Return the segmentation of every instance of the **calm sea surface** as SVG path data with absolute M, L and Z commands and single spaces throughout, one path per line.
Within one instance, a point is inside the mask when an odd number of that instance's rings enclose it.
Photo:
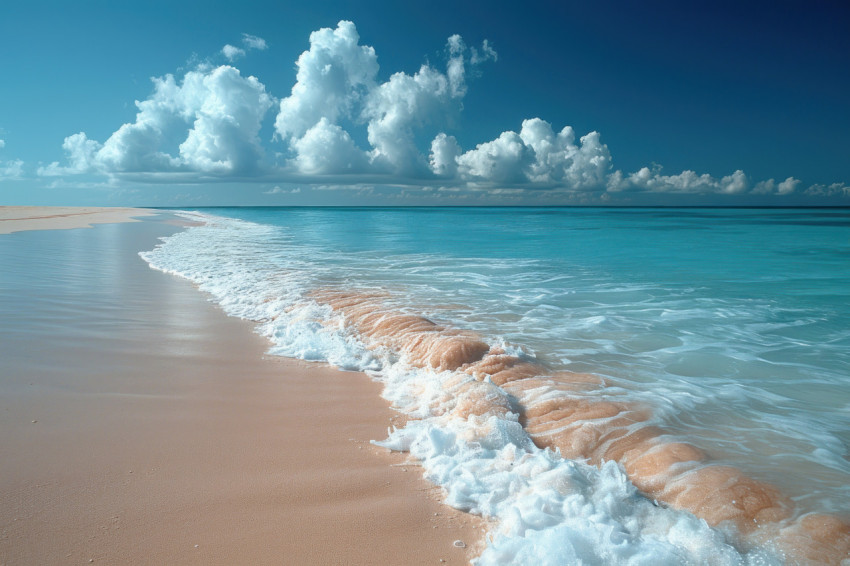
M 398 401 L 405 393 L 393 392 L 395 373 L 414 373 L 397 354 L 376 352 L 311 296 L 326 289 L 379 293 L 392 308 L 482 336 L 486 342 L 550 368 L 595 374 L 608 378 L 610 385 L 599 393 L 652 407 L 652 424 L 704 451 L 713 462 L 734 466 L 750 476 L 778 487 L 795 501 L 797 514 L 816 511 L 848 516 L 850 504 L 850 209 L 746 209 L 440 208 L 218 208 L 199 211 L 208 224 L 174 235 L 143 257 L 154 267 L 193 279 L 231 314 L 255 320 L 276 354 L 330 362 L 342 368 L 366 370 L 387 383 L 388 398 Z M 531 527 L 496 534 L 491 551 L 508 548 Z M 564 559 L 595 557 L 562 549 Z M 744 555 L 733 560 L 756 562 L 770 559 Z M 531 559 L 517 550 L 500 558 Z M 563 527 L 543 522 L 539 532 Z M 664 555 L 654 546 L 645 556 Z M 442 483 L 451 494 L 451 477 Z

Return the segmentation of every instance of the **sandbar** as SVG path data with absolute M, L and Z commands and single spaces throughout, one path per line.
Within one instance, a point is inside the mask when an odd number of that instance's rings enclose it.
M 19 231 L 36 230 L 83 228 L 91 227 L 95 224 L 106 223 L 127 222 L 134 221 L 136 217 L 151 215 L 154 211 L 136 208 L 98 207 L 51 207 L 29 206 L 0 206 L 0 234 L 6 234 Z

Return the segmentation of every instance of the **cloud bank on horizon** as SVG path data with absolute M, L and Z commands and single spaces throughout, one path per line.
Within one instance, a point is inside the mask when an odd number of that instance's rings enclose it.
M 740 169 L 720 178 L 687 170 L 677 174 L 664 174 L 660 165 L 652 164 L 630 173 L 616 170 L 611 153 L 596 130 L 578 137 L 570 125 L 558 130 L 539 116 L 524 120 L 517 131 L 508 130 L 467 150 L 446 131 L 461 111 L 470 81 L 499 56 L 488 41 L 470 47 L 459 34 L 447 38 L 444 67 L 425 63 L 414 73 L 397 72 L 380 81 L 377 54 L 372 46 L 362 45 L 354 22 L 340 21 L 335 29 L 321 28 L 310 35 L 309 48 L 298 57 L 296 80 L 288 96 L 277 98 L 255 76 L 244 76 L 233 64 L 253 50 L 266 50 L 264 39 L 243 33 L 241 46 L 225 45 L 220 52 L 228 64 L 201 63 L 178 79 L 172 73 L 153 79 L 154 91 L 146 100 L 136 102 L 135 122 L 123 124 L 103 142 L 90 139 L 84 131 L 66 137 L 62 146 L 67 160 L 37 168 L 39 177 L 103 176 L 113 180 L 190 183 L 228 180 L 356 186 L 366 183 L 451 190 L 465 189 L 504 195 L 543 191 L 562 195 L 607 197 L 628 192 L 696 195 L 719 194 L 850 196 L 850 185 L 813 185 L 801 191 L 801 181 L 793 177 L 753 181 Z M 23 174 L 23 161 L 0 161 L 0 178 L 20 178 Z M 262 142 L 261 129 L 273 119 L 273 139 Z

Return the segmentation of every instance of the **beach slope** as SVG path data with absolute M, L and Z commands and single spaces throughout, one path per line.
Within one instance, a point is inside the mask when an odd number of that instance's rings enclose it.
M 227 317 L 186 281 L 150 269 L 136 252 L 153 248 L 158 238 L 178 230 L 171 216 L 162 214 L 140 222 L 100 225 L 91 230 L 21 232 L 0 237 L 0 319 L 0 359 L 3 367 L 0 389 L 0 564 L 94 563 L 275 564 L 463 564 L 473 557 L 482 522 L 438 503 L 439 493 L 421 478 L 421 469 L 368 443 L 385 437 L 395 415 L 379 396 L 380 386 L 362 374 L 263 355 L 268 343 L 252 332 L 251 323 Z M 144 211 L 131 209 L 68 216 L 58 210 L 26 210 L 34 230 L 130 218 Z M 465 540 L 466 549 L 454 546 L 455 540 Z

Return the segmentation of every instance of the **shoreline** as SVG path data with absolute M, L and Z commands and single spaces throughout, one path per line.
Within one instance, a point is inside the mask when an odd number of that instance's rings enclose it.
M 850 531 L 840 517 L 796 506 L 783 490 L 719 457 L 709 441 L 699 445 L 701 430 L 691 437 L 653 417 L 654 404 L 604 388 L 617 383 L 596 374 L 557 370 L 521 353 L 507 353 L 497 346 L 501 317 L 482 334 L 469 330 L 499 311 L 486 304 L 480 309 L 463 306 L 470 289 L 454 290 L 441 284 L 452 274 L 463 281 L 470 265 L 463 258 L 455 262 L 452 248 L 442 250 L 430 269 L 410 260 L 408 238 L 419 233 L 415 228 L 378 239 L 379 230 L 369 232 L 375 243 L 361 256 L 359 239 L 348 243 L 341 238 L 357 238 L 355 220 L 345 212 L 293 214 L 279 220 L 265 213 L 248 211 L 219 218 L 210 216 L 205 227 L 185 233 L 144 257 L 159 270 L 183 274 L 210 293 L 226 312 L 264 321 L 261 332 L 273 340 L 279 351 L 303 355 L 314 347 L 345 367 L 376 368 L 378 379 L 387 384 L 385 395 L 424 421 L 391 436 L 392 446 L 409 448 L 447 489 L 453 501 L 466 501 L 501 520 L 493 541 L 481 558 L 484 563 L 512 543 L 517 553 L 538 551 L 539 533 L 578 520 L 577 532 L 583 532 L 582 514 L 569 511 L 548 521 L 530 520 L 515 510 L 530 508 L 529 516 L 581 498 L 593 502 L 618 484 L 641 490 L 638 508 L 622 493 L 611 497 L 623 505 L 606 517 L 622 526 L 620 511 L 633 508 L 635 518 L 663 515 L 665 520 L 690 521 L 690 533 L 702 542 L 682 546 L 676 529 L 669 530 L 667 543 L 700 561 L 699 552 L 765 555 L 769 561 L 782 555 L 834 563 L 847 555 Z M 565 459 L 540 457 L 540 466 L 580 477 L 598 490 L 584 492 L 536 482 L 541 467 L 505 467 L 504 461 L 517 462 L 517 447 L 524 464 L 547 448 Z M 433 289 L 461 324 L 447 323 L 433 307 L 416 308 L 417 301 L 429 306 Z M 524 429 L 493 443 L 494 430 L 511 430 L 519 423 Z M 207 252 L 212 245 L 231 251 L 223 265 L 221 255 Z M 425 298 L 416 291 L 425 281 L 434 282 Z M 415 215 L 401 217 L 414 227 L 422 225 Z M 532 303 L 545 306 L 549 295 L 543 292 Z M 536 343 L 519 325 L 507 327 Z M 393 260 L 376 260 L 373 252 L 386 252 Z M 634 548 L 642 548 L 649 538 L 635 537 Z M 380 363 L 362 352 L 380 351 Z M 491 245 L 487 229 L 478 245 Z M 439 224 L 454 236 L 444 221 L 458 218 L 451 214 Z M 636 521 L 650 530 L 655 521 Z M 622 483 L 608 483 L 608 471 Z M 327 235 L 312 230 L 327 224 Z M 325 266 L 333 266 L 332 276 L 324 276 Z M 554 548 L 570 548 L 566 538 Z M 494 277 L 505 288 L 513 282 Z M 327 243 L 316 253 L 313 242 Z M 522 320 L 520 309 L 507 309 Z M 543 268 L 534 275 L 553 275 Z M 488 499 L 489 493 L 510 495 Z M 432 278 L 419 279 L 423 270 Z M 502 544 L 506 532 L 511 543 Z M 586 556 L 603 556 L 591 550 Z
M 267 344 L 249 322 L 228 317 L 188 282 L 150 269 L 135 253 L 155 246 L 156 238 L 177 231 L 169 214 L 139 209 L 120 209 L 125 221 L 141 213 L 160 215 L 130 224 L 113 224 L 86 231 L 17 234 L 0 238 L 0 254 L 10 271 L 5 285 L 14 292 L 0 306 L 7 320 L 0 347 L 9 373 L 0 386 L 0 424 L 6 433 L 0 441 L 2 496 L 0 511 L 0 561 L 7 563 L 224 563 L 403 563 L 415 564 L 466 563 L 477 554 L 484 520 L 439 503 L 439 492 L 403 454 L 390 453 L 367 442 L 383 438 L 396 415 L 380 396 L 380 386 L 363 374 L 266 355 Z M 45 216 L 33 230 L 65 227 L 63 218 L 83 223 L 116 222 L 115 208 L 59 217 L 55 208 L 27 207 Z M 28 287 L 27 278 L 39 276 L 42 269 L 53 278 Z M 454 540 L 465 540 L 466 549 L 453 547 Z

